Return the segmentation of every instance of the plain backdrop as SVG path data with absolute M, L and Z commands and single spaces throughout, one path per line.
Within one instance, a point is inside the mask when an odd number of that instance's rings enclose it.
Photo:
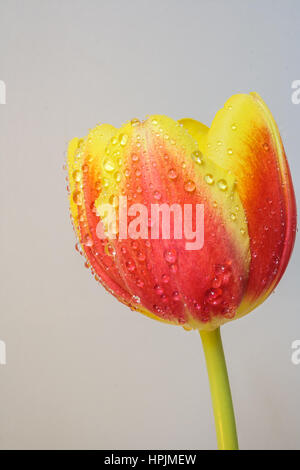
M 190 116 L 209 125 L 215 113 L 231 95 L 240 92 L 257 91 L 268 104 L 278 124 L 286 148 L 296 191 L 299 195 L 299 136 L 300 106 L 291 103 L 292 82 L 300 78 L 300 4 L 298 0 L 273 1 L 159 0 L 50 0 L 0 0 L 0 79 L 6 83 L 6 105 L 0 105 L 0 170 L 1 244 L 0 283 L 1 295 L 0 338 L 7 346 L 7 364 L 0 367 L 0 448 L 5 449 L 87 449 L 212 449 L 216 447 L 214 425 L 202 346 L 197 333 L 158 323 L 128 309 L 107 293 L 92 277 L 74 247 L 75 239 L 70 222 L 63 164 L 68 141 L 75 136 L 84 136 L 97 122 L 107 122 L 116 126 L 133 117 L 143 118 L 152 113 L 167 114 L 175 119 Z M 300 337 L 299 286 L 299 247 L 297 243 L 288 269 L 275 293 L 253 313 L 222 328 L 241 445 L 244 449 L 300 449 L 300 367 L 291 363 L 292 342 Z

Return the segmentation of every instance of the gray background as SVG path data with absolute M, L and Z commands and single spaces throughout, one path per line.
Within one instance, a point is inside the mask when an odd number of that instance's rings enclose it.
M 7 344 L 7 366 L 0 366 L 0 448 L 159 448 L 180 449 L 215 448 L 215 433 L 203 353 L 198 334 L 155 322 L 129 310 L 108 294 L 94 281 L 74 248 L 75 240 L 69 219 L 63 165 L 67 143 L 73 136 L 82 136 L 99 121 L 120 125 L 129 118 L 160 112 L 175 118 L 190 116 L 209 124 L 215 113 L 233 93 L 258 91 L 271 108 L 283 137 L 296 189 L 299 195 L 299 129 L 300 107 L 291 103 L 291 82 L 300 78 L 300 1 L 198 1 L 194 0 L 80 1 L 1 1 L 0 5 L 0 77 L 7 85 L 7 104 L 0 106 L 1 305 L 0 338 Z M 223 328 L 223 338 L 228 362 L 241 448 L 300 448 L 300 367 L 291 363 L 291 342 L 300 338 L 298 269 L 300 252 L 297 245 L 287 271 L 275 294 L 252 314 Z

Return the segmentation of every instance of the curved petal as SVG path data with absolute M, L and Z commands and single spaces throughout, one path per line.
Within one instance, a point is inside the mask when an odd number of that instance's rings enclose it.
M 280 135 L 275 122 L 267 106 L 257 94 L 252 93 L 249 95 L 241 94 L 231 97 L 216 115 L 207 136 L 207 155 L 225 169 L 235 175 L 237 182 L 237 189 L 247 216 L 250 240 L 251 260 L 249 279 L 244 301 L 239 310 L 239 316 L 249 312 L 264 300 L 272 291 L 279 281 L 285 270 L 294 244 L 296 225 L 296 211 L 295 198 L 290 173 Z
M 189 118 L 185 118 L 178 121 L 184 128 L 188 130 L 189 134 L 197 141 L 199 146 L 199 150 L 203 153 L 205 152 L 206 148 L 206 144 L 207 136 L 209 129 L 207 126 L 194 119 Z
M 192 328 L 212 329 L 233 318 L 243 296 L 249 268 L 249 242 L 243 208 L 235 186 L 235 178 L 225 170 L 208 159 L 202 158 L 198 144 L 185 127 L 164 116 L 152 116 L 144 122 L 128 122 L 118 130 L 108 145 L 101 175 L 110 182 L 105 190 L 100 192 L 95 204 L 99 213 L 102 205 L 114 200 L 119 195 L 127 196 L 128 205 L 143 204 L 150 216 L 152 204 L 179 205 L 183 214 L 185 204 L 190 204 L 194 207 L 198 204 L 204 204 L 204 247 L 196 250 L 186 250 L 186 236 L 179 239 L 164 239 L 161 232 L 158 239 L 151 238 L 153 218 L 147 227 L 148 239 L 117 238 L 111 240 L 121 276 L 129 291 L 135 296 L 134 308 L 155 318 Z M 174 227 L 174 219 L 171 218 L 171 234 Z
M 132 294 L 128 292 L 127 287 L 124 283 L 116 265 L 115 265 L 109 240 L 105 239 L 100 239 L 97 235 L 97 229 L 100 219 L 96 212 L 95 205 L 95 201 L 105 185 L 101 170 L 108 142 L 111 140 L 116 132 L 116 129 L 112 126 L 104 124 L 93 129 L 85 139 L 73 139 L 70 143 L 68 149 L 68 163 L 71 218 L 80 244 L 80 250 L 86 257 L 88 264 L 96 278 L 101 282 L 108 291 L 112 293 L 121 301 L 128 304 L 132 298 Z

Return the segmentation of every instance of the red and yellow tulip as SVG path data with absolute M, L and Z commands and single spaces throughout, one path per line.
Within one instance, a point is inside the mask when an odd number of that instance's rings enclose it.
M 296 222 L 296 208 L 292 182 L 284 150 L 277 126 L 268 108 L 256 93 L 232 96 L 216 115 L 210 128 L 192 119 L 183 119 L 177 122 L 165 116 L 154 115 L 141 122 L 136 119 L 126 123 L 119 129 L 107 124 L 98 125 L 83 139 L 74 138 L 69 144 L 68 161 L 71 215 L 82 251 L 94 275 L 106 289 L 131 308 L 158 320 L 182 326 L 187 329 L 213 330 L 228 321 L 245 315 L 265 300 L 274 289 L 283 275 L 294 245 Z M 108 203 L 118 205 L 118 196 L 126 196 L 128 201 L 150 208 L 150 204 L 204 204 L 204 244 L 200 250 L 185 250 L 185 239 L 142 239 L 119 239 L 117 230 L 115 238 L 100 239 L 96 232 L 100 221 L 99 206 Z

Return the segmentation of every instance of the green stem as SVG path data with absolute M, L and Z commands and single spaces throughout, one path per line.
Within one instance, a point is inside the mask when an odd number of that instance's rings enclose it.
M 200 335 L 202 340 L 205 355 L 208 374 L 214 414 L 218 446 L 219 450 L 238 450 L 238 443 L 234 413 L 230 388 L 224 354 L 220 332 L 219 328 L 213 331 L 200 331 Z

